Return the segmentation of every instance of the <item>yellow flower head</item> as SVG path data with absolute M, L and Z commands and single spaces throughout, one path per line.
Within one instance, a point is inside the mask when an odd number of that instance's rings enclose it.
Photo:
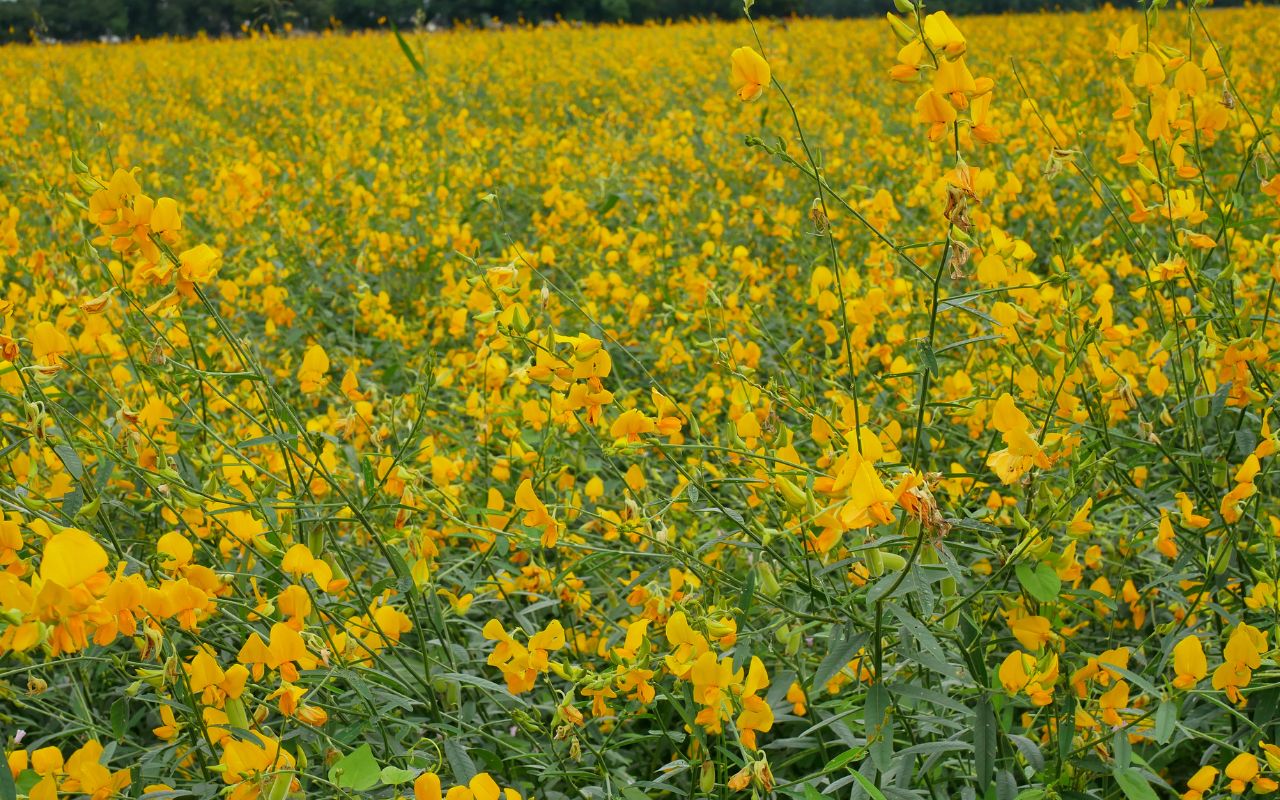
M 745 102 L 753 101 L 760 97 L 771 81 L 771 70 L 767 61 L 751 47 L 739 47 L 731 54 L 732 68 L 732 81 L 739 99 Z

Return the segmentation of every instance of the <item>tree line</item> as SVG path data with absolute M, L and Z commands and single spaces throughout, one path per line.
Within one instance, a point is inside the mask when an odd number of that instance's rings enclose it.
M 741 0 L 0 0 L 0 37 L 9 42 L 39 39 L 64 41 L 166 36 L 225 35 L 267 25 L 278 31 L 288 26 L 295 30 L 362 29 L 394 23 L 406 27 L 430 23 L 445 26 L 458 23 L 485 23 L 495 19 L 509 22 L 559 19 L 587 22 L 633 22 L 698 17 L 734 19 L 741 16 Z M 752 11 L 758 15 L 856 17 L 882 14 L 889 8 L 889 0 L 759 0 Z M 947 9 L 953 14 L 1048 10 L 1082 10 L 1100 5 L 1099 0 L 948 0 Z M 1218 0 L 1215 5 L 1237 5 L 1242 0 Z

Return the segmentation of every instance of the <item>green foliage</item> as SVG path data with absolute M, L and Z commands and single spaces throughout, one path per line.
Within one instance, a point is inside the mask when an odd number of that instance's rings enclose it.
M 428 22 L 440 24 L 561 20 L 596 23 L 657 21 L 692 18 L 737 18 L 743 9 L 740 0 L 143 0 L 10 0 L 0 3 L 0 41 L 26 41 L 33 37 L 67 40 L 171 36 L 224 35 L 267 25 L 279 31 L 287 24 L 296 30 L 364 29 L 390 22 L 405 26 Z M 751 9 L 756 17 L 781 16 L 858 17 L 883 15 L 889 4 L 880 0 L 762 0 Z M 952 13 L 963 14 L 1092 9 L 1102 5 L 1096 0 L 957 0 L 947 6 Z M 1240 5 L 1243 0 L 1219 0 L 1218 6 Z

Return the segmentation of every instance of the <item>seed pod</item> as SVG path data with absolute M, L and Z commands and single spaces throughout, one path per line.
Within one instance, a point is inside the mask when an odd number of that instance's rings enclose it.
M 287 798 L 292 780 L 292 774 L 289 772 L 282 772 L 275 777 L 268 792 L 268 800 L 284 800 Z
M 907 25 L 903 20 L 891 13 L 887 13 L 886 18 L 890 24 L 895 34 L 904 44 L 909 43 L 917 38 L 916 31 Z
M 1225 489 L 1228 484 L 1228 463 L 1220 460 L 1215 463 L 1212 476 L 1213 485 L 1220 489 Z
M 1194 353 L 1189 349 L 1185 349 L 1181 355 L 1181 363 L 1184 376 L 1191 376 L 1195 374 L 1195 362 Z
M 715 789 L 715 764 L 709 761 L 703 761 L 701 767 L 699 781 L 699 789 L 705 794 L 709 794 Z
M 97 497 L 84 505 L 78 510 L 75 516 L 81 519 L 87 519 L 96 516 L 102 504 L 101 497 Z
M 807 503 L 807 499 L 804 492 L 795 484 L 786 478 L 778 476 L 775 480 L 779 492 L 790 507 L 794 509 L 799 509 L 804 508 Z
M 1011 512 L 1015 526 L 1021 530 L 1029 530 L 1031 526 L 1018 508 L 1015 505 L 1011 510 Z
M 771 564 L 765 561 L 761 561 L 756 564 L 758 584 L 761 591 L 766 597 L 773 598 L 777 597 L 781 592 L 781 587 L 772 568 Z
M 872 577 L 880 577 L 884 571 L 884 567 L 883 552 L 878 548 L 870 548 L 864 552 L 864 556 L 868 571 Z
M 225 702 L 224 709 L 227 713 L 228 721 L 232 726 L 244 729 L 249 729 L 249 722 L 246 709 L 242 698 L 228 698 Z
M 1195 415 L 1199 418 L 1203 419 L 1209 417 L 1210 407 L 1210 402 L 1208 397 L 1200 396 L 1195 399 L 1193 403 L 1193 408 Z
M 907 559 L 900 554 L 879 550 L 881 561 L 884 569 L 890 571 L 899 571 L 903 569 L 907 566 Z
M 77 174 L 76 179 L 83 191 L 87 193 L 95 193 L 101 189 L 97 181 L 83 174 Z
M 272 556 L 281 554 L 280 549 L 266 538 L 266 536 L 255 536 L 252 540 L 253 547 L 261 556 Z
M 957 581 L 953 576 L 949 575 L 939 582 L 940 591 L 943 597 L 951 597 L 955 595 L 957 591 Z
M 789 657 L 793 657 L 798 653 L 803 642 L 803 636 L 798 628 L 792 630 L 786 644 L 784 652 Z

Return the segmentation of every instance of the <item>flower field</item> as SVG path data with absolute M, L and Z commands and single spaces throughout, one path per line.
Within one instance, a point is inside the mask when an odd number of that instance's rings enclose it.
M 0 607 L 0 798 L 395 798 L 471 800 L 740 797 L 969 800 L 1208 800 L 1280 789 L 1280 537 L 1279 464 L 1280 232 L 1280 9 L 1155 5 L 1145 10 L 962 18 L 900 0 L 882 20 L 743 20 L 657 25 L 295 35 L 4 48 L 0 53 Z

